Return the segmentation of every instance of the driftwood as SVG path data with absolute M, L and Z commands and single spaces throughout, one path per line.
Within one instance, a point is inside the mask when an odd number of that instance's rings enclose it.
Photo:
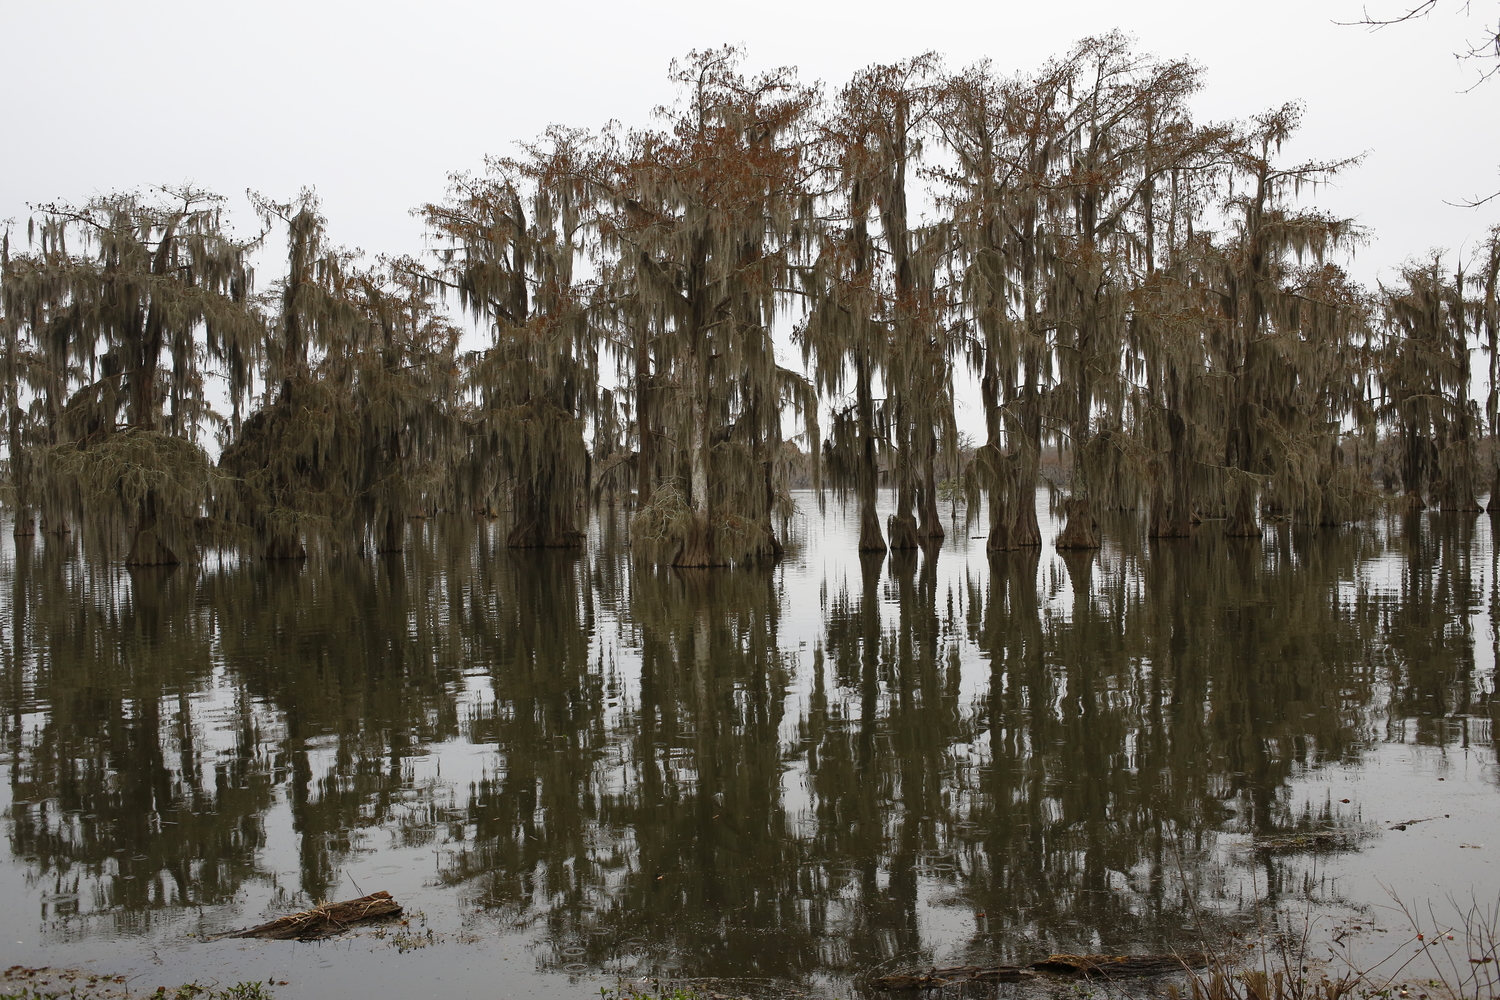
M 871 984 L 874 988 L 883 990 L 930 989 L 954 984 L 976 982 L 1016 982 L 1035 977 L 1036 973 L 1020 967 L 1010 966 L 979 967 L 975 966 L 956 966 L 958 967 L 935 968 L 923 973 L 898 974 L 872 979 Z
M 1028 967 L 1033 970 L 1054 975 L 1116 978 L 1121 977 L 1146 977 L 1180 972 L 1209 965 L 1208 957 L 1200 953 L 1120 956 L 1116 955 L 1085 955 L 1055 954 Z
M 399 916 L 403 908 L 388 892 L 379 891 L 353 900 L 322 904 L 311 909 L 293 914 L 226 936 L 233 938 L 251 938 L 285 940 L 307 940 L 325 937 L 341 932 L 353 924 L 378 918 Z
M 870 983 L 874 988 L 883 990 L 932 989 L 955 984 L 990 982 L 1018 982 L 1041 976 L 1120 978 L 1139 978 L 1180 972 L 1208 965 L 1208 958 L 1199 952 L 1179 955 L 1140 955 L 1136 956 L 1056 954 L 1027 966 L 961 966 L 932 969 L 922 973 L 903 973 L 871 979 Z
M 1369 835 L 1369 831 L 1310 831 L 1273 837 L 1258 837 L 1249 846 L 1254 850 L 1268 853 L 1328 850 L 1352 850 L 1358 848 L 1361 838 Z M 1403 825 L 1392 829 L 1405 829 Z

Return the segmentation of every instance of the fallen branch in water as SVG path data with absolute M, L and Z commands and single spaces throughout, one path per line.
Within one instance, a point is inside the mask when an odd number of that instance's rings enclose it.
M 1028 969 L 1055 975 L 1111 977 L 1145 977 L 1185 971 L 1206 966 L 1209 962 L 1208 956 L 1200 953 L 1137 955 L 1087 955 L 1055 954 L 1042 961 L 1031 964 Z
M 876 978 L 870 981 L 874 988 L 884 990 L 922 989 L 935 988 L 950 984 L 976 982 L 1016 982 L 1036 977 L 1037 973 L 1019 967 L 1009 966 L 978 967 L 973 965 L 930 969 L 923 973 L 897 974 Z
M 1117 955 L 1085 955 L 1055 954 L 1026 966 L 964 966 L 935 968 L 923 973 L 896 974 L 870 980 L 874 988 L 883 990 L 928 989 L 953 984 L 973 982 L 1017 982 L 1044 975 L 1073 977 L 1136 978 L 1188 971 L 1208 964 L 1207 956 L 1199 953 L 1123 956 Z
M 327 903 L 225 936 L 232 938 L 251 938 L 285 940 L 308 940 L 330 936 L 341 932 L 356 923 L 383 917 L 393 917 L 401 914 L 403 908 L 388 892 L 380 891 L 345 902 Z

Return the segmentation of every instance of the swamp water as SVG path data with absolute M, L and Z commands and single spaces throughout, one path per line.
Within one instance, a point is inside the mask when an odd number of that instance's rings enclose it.
M 775 569 L 681 573 L 633 568 L 617 522 L 596 523 L 584 554 L 507 552 L 503 527 L 448 517 L 414 523 L 405 555 L 286 565 L 227 562 L 141 573 L 87 563 L 65 539 L 23 539 L 0 558 L 0 962 L 128 974 L 135 985 L 282 979 L 276 997 L 587 997 L 620 975 L 712 978 L 734 992 L 865 993 L 867 976 L 934 964 L 1025 962 L 1050 953 L 1197 949 L 1274 922 L 1314 919 L 1315 935 L 1378 958 L 1410 937 L 1391 896 L 1448 920 L 1452 902 L 1493 905 L 1500 891 L 1500 794 L 1494 689 L 1500 585 L 1489 517 L 1439 513 L 1336 530 L 1271 527 L 1262 541 L 1226 540 L 1212 522 L 1192 541 L 1145 542 L 1133 519 L 1105 519 L 1102 552 L 987 554 L 960 522 L 939 551 L 859 559 L 854 513 L 804 494 Z M 407 905 L 411 921 L 315 944 L 202 939 L 319 902 L 381 889 Z

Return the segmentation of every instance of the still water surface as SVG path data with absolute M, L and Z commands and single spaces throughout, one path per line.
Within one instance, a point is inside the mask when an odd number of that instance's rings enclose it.
M 600 519 L 584 554 L 508 552 L 504 526 L 443 517 L 416 523 L 405 555 L 287 565 L 225 562 L 137 573 L 88 563 L 65 541 L 41 538 L 0 553 L 0 962 L 128 972 L 138 983 L 285 978 L 277 996 L 587 996 L 619 974 L 706 977 L 857 994 L 864 975 L 920 965 L 1029 960 L 1056 951 L 1159 951 L 1309 906 L 1325 924 L 1401 929 L 1390 893 L 1417 905 L 1500 895 L 1500 780 L 1495 743 L 1496 555 L 1489 518 L 1444 513 L 1336 530 L 1275 527 L 1259 542 L 1224 539 L 1212 522 L 1194 540 L 1146 543 L 1127 514 L 1105 522 L 1102 552 L 987 554 L 959 521 L 941 550 L 859 559 L 851 514 L 804 494 L 779 567 L 686 575 L 632 566 L 618 519 Z M 318 944 L 202 940 L 286 911 L 382 888 L 417 913 L 409 927 Z M 1389 944 L 1368 930 L 1360 948 Z

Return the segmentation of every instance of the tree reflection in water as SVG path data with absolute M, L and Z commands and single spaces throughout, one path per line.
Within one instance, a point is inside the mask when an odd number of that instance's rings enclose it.
M 145 934 L 164 924 L 226 926 L 248 893 L 294 902 L 339 898 L 349 865 L 417 846 L 442 851 L 423 908 L 448 908 L 466 925 L 516 930 L 544 943 L 542 963 L 802 979 L 946 957 L 1017 961 L 1047 950 L 1152 949 L 1189 944 L 1205 914 L 1231 920 L 1257 889 L 1274 902 L 1307 871 L 1308 855 L 1227 849 L 1226 844 L 1357 825 L 1357 807 L 1309 806 L 1292 791 L 1298 777 L 1329 764 L 1356 765 L 1380 741 L 1484 747 L 1493 760 L 1494 556 L 1487 525 L 1465 514 L 1350 530 L 1275 529 L 1263 539 L 1142 539 L 1105 517 L 1103 552 L 994 552 L 967 543 L 835 561 L 848 539 L 812 540 L 779 567 L 679 572 L 633 563 L 618 543 L 578 552 L 505 550 L 503 527 L 434 518 L 405 554 L 289 565 L 246 561 L 133 572 L 87 567 L 54 535 L 7 558 L 0 674 L 10 850 L 53 941 Z

